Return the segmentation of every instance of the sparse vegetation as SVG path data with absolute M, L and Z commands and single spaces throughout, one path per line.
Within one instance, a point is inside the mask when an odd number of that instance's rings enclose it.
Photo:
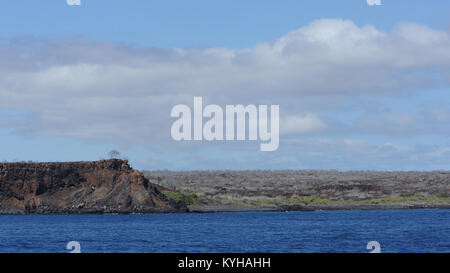
M 166 190 L 168 191 L 163 191 L 164 194 L 170 198 L 175 200 L 184 202 L 187 205 L 194 205 L 198 199 L 197 195 L 196 194 L 192 192 L 184 193 L 172 191 Z
M 252 207 L 276 207 L 284 205 L 330 205 L 369 204 L 393 204 L 400 203 L 423 204 L 450 204 L 450 172 L 446 171 L 422 172 L 388 172 L 354 171 L 347 172 L 331 171 L 300 171 L 287 170 L 283 171 L 202 171 L 180 172 L 159 171 L 143 172 L 153 182 L 170 189 L 177 200 L 187 200 L 189 204 L 199 203 L 229 206 Z

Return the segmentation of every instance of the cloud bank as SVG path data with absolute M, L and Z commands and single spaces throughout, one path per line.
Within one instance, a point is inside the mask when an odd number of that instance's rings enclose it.
M 370 25 L 358 26 L 351 21 L 338 19 L 322 19 L 293 31 L 277 39 L 261 43 L 246 49 L 208 48 L 178 49 L 140 48 L 109 43 L 82 40 L 48 41 L 33 39 L 10 40 L 0 46 L 0 109 L 25 111 L 27 115 L 21 120 L 0 117 L 0 126 L 11 128 L 17 134 L 61 136 L 85 139 L 104 139 L 132 145 L 150 142 L 163 146 L 173 145 L 170 135 L 170 110 L 174 104 L 192 104 L 192 96 L 202 96 L 207 104 L 280 104 L 281 132 L 285 139 L 296 139 L 308 136 L 358 138 L 360 134 L 379 134 L 385 137 L 403 135 L 409 137 L 427 132 L 427 128 L 434 128 L 437 135 L 448 136 L 449 108 L 432 106 L 419 113 L 411 110 L 401 111 L 371 110 L 364 106 L 365 98 L 398 98 L 418 90 L 449 89 L 450 71 L 450 36 L 448 32 L 412 23 L 400 24 L 388 34 Z

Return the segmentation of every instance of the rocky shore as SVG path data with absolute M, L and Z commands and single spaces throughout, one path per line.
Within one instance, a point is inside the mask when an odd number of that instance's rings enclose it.
M 364 205 L 360 204 L 351 204 L 349 205 L 293 205 L 289 206 L 285 205 L 278 207 L 245 207 L 223 206 L 188 206 L 189 212 L 196 213 L 209 213 L 232 212 L 278 212 L 301 211 L 310 211 L 333 210 L 389 210 L 412 209 L 450 209 L 450 204 L 368 204 Z

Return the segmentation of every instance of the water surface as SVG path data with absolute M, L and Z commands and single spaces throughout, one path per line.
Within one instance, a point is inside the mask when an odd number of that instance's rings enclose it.
M 0 252 L 68 252 L 65 245 L 70 241 L 79 241 L 82 252 L 369 252 L 366 248 L 368 241 L 378 241 L 381 245 L 381 252 L 450 252 L 450 210 L 403 210 L 355 211 L 282 212 L 255 212 L 233 213 L 191 214 L 106 215 L 0 215 Z

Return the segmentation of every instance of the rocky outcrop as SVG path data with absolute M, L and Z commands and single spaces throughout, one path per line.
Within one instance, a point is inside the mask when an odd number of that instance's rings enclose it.
M 152 183 L 139 172 L 131 168 L 126 161 L 114 159 L 91 162 L 37 163 L 0 163 L 0 214 L 17 214 L 28 213 L 45 214 L 68 213 L 153 213 L 186 212 L 188 207 L 182 202 L 172 200 L 162 193 L 162 188 Z

